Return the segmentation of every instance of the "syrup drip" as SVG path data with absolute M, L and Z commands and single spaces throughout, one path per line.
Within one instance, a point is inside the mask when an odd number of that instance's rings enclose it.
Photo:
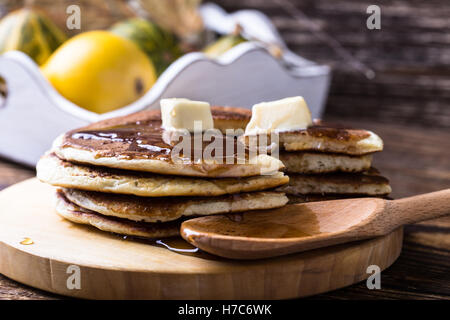
M 27 237 L 25 237 L 23 241 L 20 242 L 20 244 L 25 245 L 30 245 L 34 244 L 34 241 L 31 239 Z
M 193 247 L 192 249 L 181 248 L 177 248 L 173 247 L 166 243 L 161 240 L 156 240 L 156 243 L 162 245 L 168 249 L 172 251 L 177 252 L 188 253 L 186 252 L 194 253 L 198 251 L 199 250 L 197 247 Z
M 174 237 L 172 238 L 166 238 L 157 240 L 151 243 L 153 245 L 170 251 L 178 254 L 190 256 L 203 259 L 211 260 L 215 260 L 222 259 L 218 257 L 205 252 L 187 242 L 183 238 L 179 237 Z

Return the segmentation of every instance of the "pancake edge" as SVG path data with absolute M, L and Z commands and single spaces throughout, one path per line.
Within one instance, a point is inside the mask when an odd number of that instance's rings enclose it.
M 224 164 L 209 162 L 205 162 L 201 164 L 189 163 L 173 163 L 166 161 L 151 159 L 129 159 L 114 157 L 99 156 L 93 151 L 70 147 L 63 147 L 64 134 L 59 136 L 54 140 L 51 151 L 58 155 L 59 157 L 68 161 L 80 163 L 126 170 L 149 172 L 160 174 L 199 177 L 223 178 L 256 176 L 264 173 L 275 172 L 284 168 L 283 163 L 278 159 L 269 155 L 258 155 L 254 158 L 247 160 L 251 163 L 239 164 Z
M 117 217 L 135 221 L 153 222 L 165 222 L 191 216 L 204 216 L 218 214 L 224 214 L 256 210 L 272 209 L 284 206 L 289 201 L 286 195 L 280 192 L 265 192 L 267 191 L 240 194 L 234 195 L 198 199 L 192 198 L 186 199 L 185 203 L 176 202 L 172 206 L 180 210 L 171 216 L 164 215 L 164 211 L 170 211 L 170 198 L 167 200 L 168 204 L 157 207 L 154 214 L 147 212 L 131 212 L 130 207 L 132 207 L 133 200 L 125 201 L 121 199 L 116 200 L 96 201 L 95 195 L 90 196 L 88 191 L 82 191 L 74 189 L 64 189 L 63 187 L 62 192 L 69 201 L 81 207 L 104 215 Z M 120 207 L 125 209 L 119 210 L 113 207 L 119 201 Z M 108 203 L 108 201 L 112 202 L 116 201 L 116 203 Z
M 41 181 L 56 186 L 61 187 L 120 194 L 130 194 L 138 196 L 153 197 L 184 196 L 217 196 L 222 195 L 265 190 L 274 188 L 289 182 L 289 177 L 280 172 L 271 175 L 267 175 L 237 178 L 228 178 L 210 179 L 194 177 L 177 177 L 161 175 L 153 175 L 150 173 L 139 173 L 147 177 L 134 176 L 129 173 L 119 174 L 115 173 L 110 175 L 100 176 L 92 173 L 99 169 L 71 163 L 67 161 L 59 159 L 56 155 L 46 154 L 38 161 L 37 168 L 37 178 Z
M 179 226 L 181 225 L 181 221 L 176 223 L 175 222 L 155 223 L 154 226 L 146 226 L 145 222 L 139 223 L 132 221 L 128 221 L 124 219 L 114 219 L 82 208 L 64 198 L 56 190 L 55 197 L 55 209 L 57 214 L 65 219 L 78 224 L 88 225 L 105 232 L 148 239 L 152 239 L 170 237 L 179 235 Z

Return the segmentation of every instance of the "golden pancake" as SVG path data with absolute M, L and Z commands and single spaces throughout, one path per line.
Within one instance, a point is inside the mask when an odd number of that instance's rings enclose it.
M 231 107 L 211 106 L 211 110 L 213 118 L 214 123 L 214 127 L 224 133 L 225 133 L 227 129 L 232 129 L 236 130 L 240 129 L 245 130 L 246 125 L 250 120 L 252 113 L 250 109 Z
M 332 153 L 337 153 L 351 155 L 363 155 L 375 152 L 382 151 L 383 147 L 383 140 L 373 132 L 361 129 L 352 129 L 339 126 L 321 124 L 323 123 L 316 120 L 314 124 L 306 129 L 281 132 L 278 135 L 278 143 L 281 150 L 292 151 L 310 151 Z M 241 138 L 247 146 L 250 144 L 249 140 L 251 136 L 244 136 Z
M 279 154 L 279 158 L 283 163 L 285 167 L 285 172 L 290 173 L 304 173 L 308 174 L 319 173 L 338 172 L 336 171 L 345 172 L 360 172 L 368 170 L 371 166 L 372 159 L 372 155 L 352 156 L 341 154 L 334 154 L 314 152 L 291 152 L 281 151 Z
M 391 192 L 391 188 L 387 179 L 379 175 L 374 169 L 366 173 L 335 173 L 308 175 L 306 174 L 289 174 L 290 180 L 289 184 L 278 188 L 275 190 L 284 192 L 287 194 L 301 195 L 318 194 L 326 195 L 333 194 L 360 195 L 378 196 L 382 195 L 386 195 Z
M 156 222 L 163 222 L 175 220 L 187 216 L 196 216 L 228 213 L 275 208 L 283 206 L 289 201 L 284 193 L 274 192 L 256 192 L 214 197 L 184 197 L 154 198 L 112 194 L 72 189 L 63 189 L 62 191 L 68 200 L 83 208 L 97 212 L 103 215 L 119 217 L 135 221 Z
M 111 193 L 128 194 L 150 197 L 185 196 L 216 196 L 243 192 L 260 191 L 273 188 L 287 183 L 290 179 L 281 172 L 271 175 L 258 176 L 239 178 L 229 178 L 211 179 L 162 175 L 145 172 L 134 172 L 102 167 L 87 166 L 75 164 L 59 159 L 55 154 L 47 154 L 40 159 L 37 165 L 37 176 L 41 181 L 61 187 Z
M 90 225 L 103 231 L 110 232 L 118 234 L 143 238 L 161 238 L 175 236 L 179 235 L 179 230 L 181 221 L 175 221 L 159 223 L 136 222 L 125 219 L 101 215 L 93 211 L 82 208 L 69 201 L 59 189 L 56 194 L 56 212 L 61 216 L 70 221 L 80 224 Z
M 205 139 L 199 154 L 195 157 L 193 140 L 189 141 L 191 147 L 181 153 L 175 147 L 164 142 L 162 136 L 164 131 L 161 127 L 161 116 L 158 110 L 140 112 L 127 116 L 110 119 L 98 122 L 79 129 L 73 130 L 57 138 L 53 144 L 53 151 L 61 158 L 73 162 L 130 170 L 151 172 L 161 174 L 203 177 L 236 177 L 253 176 L 268 172 L 275 172 L 283 168 L 282 162 L 268 155 L 259 155 L 249 160 L 244 148 L 235 136 L 223 136 L 212 139 Z M 213 143 L 219 148 L 221 153 L 208 154 L 206 147 Z M 236 111 L 229 111 L 231 120 L 238 117 Z M 220 113 L 221 118 L 226 118 L 227 108 Z M 245 163 L 238 162 L 243 159 Z

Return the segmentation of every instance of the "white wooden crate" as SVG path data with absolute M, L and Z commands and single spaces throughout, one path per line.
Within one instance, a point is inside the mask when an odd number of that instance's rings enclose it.
M 0 75 L 6 82 L 8 92 L 7 97 L 0 107 L 0 156 L 25 164 L 34 166 L 41 155 L 47 150 L 56 136 L 70 129 L 103 119 L 128 114 L 148 108 L 158 108 L 160 98 L 181 97 L 207 101 L 215 105 L 237 106 L 250 108 L 255 103 L 297 95 L 304 96 L 315 118 L 320 117 L 326 100 L 330 78 L 329 68 L 302 58 L 289 51 L 268 18 L 258 11 L 250 10 L 239 11 L 233 14 L 227 14 L 218 6 L 211 4 L 202 5 L 201 11 L 206 27 L 220 33 L 229 33 L 234 27 L 236 22 L 242 25 L 247 35 L 261 40 L 267 43 L 274 43 L 283 48 L 283 58 L 277 59 L 269 54 L 266 49 L 256 42 L 245 42 L 233 48 L 214 61 L 199 53 L 190 53 L 183 56 L 176 61 L 161 75 L 156 83 L 143 97 L 126 107 L 101 115 L 90 112 L 72 103 L 60 95 L 41 74 L 37 65 L 27 56 L 20 52 L 8 52 L 0 57 Z

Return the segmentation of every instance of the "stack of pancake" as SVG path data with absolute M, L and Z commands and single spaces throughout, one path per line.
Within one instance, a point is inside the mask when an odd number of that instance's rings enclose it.
M 317 120 L 306 129 L 278 133 L 279 144 L 279 158 L 285 166 L 285 171 L 290 179 L 289 183 L 276 189 L 287 194 L 291 203 L 306 202 L 364 196 L 385 197 L 392 191 L 387 179 L 379 174 L 377 170 L 371 166 L 373 153 L 383 150 L 383 142 L 375 133 L 361 129 L 351 129 L 339 126 L 325 125 Z
M 127 116 L 106 120 L 66 133 L 55 140 L 51 151 L 42 157 L 37 166 L 37 176 L 42 181 L 58 187 L 56 191 L 56 211 L 63 217 L 76 223 L 91 225 L 99 229 L 119 234 L 148 238 L 168 237 L 178 235 L 180 223 L 188 217 L 275 208 L 283 206 L 289 201 L 284 193 L 273 189 L 287 183 L 289 179 L 284 173 L 277 171 L 283 168 L 282 162 L 270 156 L 259 156 L 255 163 L 246 163 L 220 164 L 209 161 L 195 161 L 189 158 L 183 159 L 183 163 L 174 162 L 171 156 L 173 147 L 162 140 L 161 113 L 155 110 L 141 112 Z M 215 127 L 221 130 L 244 128 L 250 117 L 250 110 L 234 108 L 211 107 Z M 279 168 L 271 175 L 261 175 L 265 168 Z M 234 144 L 239 143 L 233 136 Z

